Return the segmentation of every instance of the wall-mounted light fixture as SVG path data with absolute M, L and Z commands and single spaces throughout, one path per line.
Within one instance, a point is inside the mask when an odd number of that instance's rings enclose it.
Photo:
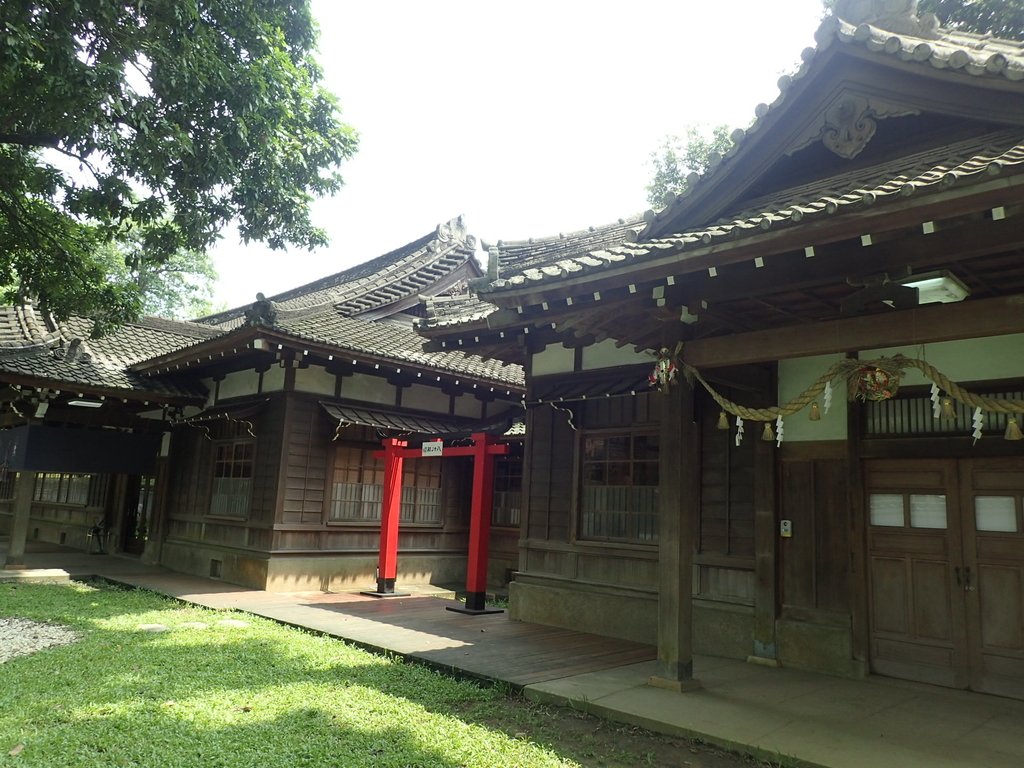
M 965 299 L 970 293 L 969 288 L 954 275 L 946 270 L 941 270 L 912 276 L 900 282 L 903 286 L 918 289 L 918 304 L 959 302 Z
M 80 407 L 93 408 L 100 408 L 103 404 L 103 400 L 73 399 L 68 401 L 68 405 Z

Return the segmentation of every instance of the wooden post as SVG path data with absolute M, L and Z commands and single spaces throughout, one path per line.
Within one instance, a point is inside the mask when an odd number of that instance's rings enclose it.
M 867 669 L 870 647 L 867 542 L 867 502 L 864 486 L 861 446 L 862 433 L 860 404 L 855 400 L 847 404 L 847 429 L 846 456 L 848 479 L 850 564 L 849 569 L 849 585 L 853 659 L 860 662 Z
M 10 569 L 25 569 L 25 557 L 26 542 L 29 525 L 34 485 L 35 473 L 26 470 L 18 471 L 16 480 L 13 507 L 13 520 L 9 544 L 3 568 Z
M 404 458 L 402 449 L 407 445 L 406 441 L 390 438 L 383 440 L 385 466 L 383 488 L 380 541 L 376 591 L 363 593 L 375 596 L 398 596 L 395 590 L 400 507 L 401 500 Z
M 692 642 L 692 585 L 693 559 L 699 511 L 699 431 L 694 419 L 694 391 L 686 381 L 680 380 L 660 399 L 659 476 L 659 547 L 658 650 L 657 673 L 649 679 L 649 684 L 678 691 L 697 689 L 700 685 L 693 677 Z
M 754 500 L 755 588 L 754 611 L 753 653 L 747 660 L 772 666 L 778 666 L 775 628 L 775 622 L 777 610 L 776 571 L 776 555 L 777 543 L 775 506 L 776 502 L 776 447 L 774 442 L 766 442 L 758 439 L 755 445 L 754 482 Z
M 489 535 L 493 504 L 494 464 L 497 453 L 507 453 L 507 446 L 499 446 L 493 437 L 485 433 L 475 433 L 471 436 L 474 442 L 473 457 L 473 480 L 467 574 L 467 587 L 465 607 L 450 606 L 449 610 L 474 614 L 503 612 L 496 608 L 489 609 L 485 606 L 489 547 Z

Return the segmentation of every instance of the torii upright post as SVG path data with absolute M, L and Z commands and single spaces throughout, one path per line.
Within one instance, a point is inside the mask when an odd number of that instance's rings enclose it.
M 474 433 L 472 437 L 474 444 L 470 450 L 473 457 L 473 480 L 467 574 L 466 601 L 464 606 L 448 606 L 448 610 L 473 614 L 498 613 L 502 610 L 485 607 L 489 546 L 489 532 L 493 506 L 494 462 L 497 455 L 508 454 L 508 445 L 498 443 L 494 437 L 485 433 Z
M 406 441 L 390 438 L 383 441 L 383 451 L 375 454 L 384 458 L 385 462 L 379 556 L 377 572 L 377 591 L 362 593 L 376 597 L 392 597 L 405 595 L 395 591 L 400 507 L 402 491 L 403 469 Z

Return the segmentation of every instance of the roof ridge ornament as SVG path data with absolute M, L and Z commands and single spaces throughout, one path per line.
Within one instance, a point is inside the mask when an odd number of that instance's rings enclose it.
M 442 223 L 437 226 L 435 236 L 437 241 L 444 243 L 463 243 L 475 247 L 476 242 L 476 238 L 469 234 L 462 214 L 446 222 Z
M 256 300 L 244 313 L 245 321 L 245 325 L 250 326 L 260 326 L 275 327 L 277 319 L 277 313 L 275 305 L 273 301 L 267 299 L 263 293 L 257 293 Z
M 919 0 L 837 0 L 835 8 L 835 16 L 855 26 L 866 24 L 898 34 L 907 34 L 924 38 L 938 38 L 939 22 L 934 13 L 917 14 Z

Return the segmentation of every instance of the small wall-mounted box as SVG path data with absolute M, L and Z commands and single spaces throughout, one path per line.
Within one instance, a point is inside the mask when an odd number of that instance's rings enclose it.
M 792 537 L 792 520 L 780 520 L 779 528 L 779 532 L 781 537 L 786 538 Z

